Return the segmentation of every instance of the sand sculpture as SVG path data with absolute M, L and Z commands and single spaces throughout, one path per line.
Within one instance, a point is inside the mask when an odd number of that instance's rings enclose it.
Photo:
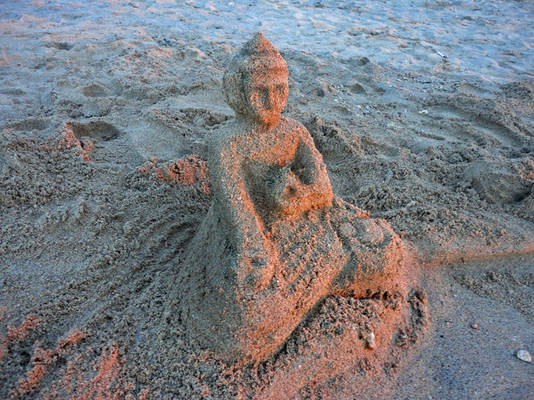
M 258 32 L 232 60 L 224 76 L 223 85 L 226 102 L 235 110 L 236 118 L 215 133 L 209 144 L 209 166 L 214 198 L 211 207 L 188 251 L 188 267 L 180 272 L 173 301 L 190 337 L 228 360 L 243 363 L 260 360 L 277 350 L 306 315 L 327 295 L 334 294 L 360 298 L 370 296 L 378 291 L 402 289 L 402 242 L 385 221 L 369 218 L 367 214 L 335 196 L 323 160 L 306 128 L 298 122 L 280 115 L 288 96 L 288 70 L 285 60 L 262 34 Z

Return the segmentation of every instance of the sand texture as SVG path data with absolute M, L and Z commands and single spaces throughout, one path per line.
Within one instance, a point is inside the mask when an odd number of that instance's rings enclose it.
M 534 396 L 534 364 L 517 359 L 520 348 L 534 354 L 534 76 L 534 6 L 528 1 L 351 2 L 317 1 L 258 2 L 170 1 L 121 2 L 22 1 L 2 3 L 0 16 L 0 398 L 13 399 L 413 399 L 526 399 Z M 180 314 L 169 313 L 169 300 L 189 293 L 177 285 L 177 279 L 192 268 L 189 249 L 201 246 L 202 230 L 215 195 L 208 158 L 210 138 L 233 123 L 235 113 L 226 103 L 222 88 L 225 68 L 234 53 L 257 31 L 262 31 L 283 55 L 289 70 L 289 96 L 282 117 L 301 122 L 322 157 L 336 201 L 395 232 L 409 257 L 405 293 L 379 291 L 366 298 L 332 290 L 301 319 L 280 347 L 257 362 L 237 366 L 194 339 Z M 341 223 L 335 229 L 352 235 L 350 227 Z

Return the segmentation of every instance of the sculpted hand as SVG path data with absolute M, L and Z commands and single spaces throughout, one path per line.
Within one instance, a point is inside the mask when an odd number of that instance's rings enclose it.
M 244 283 L 248 285 L 252 285 L 258 289 L 265 288 L 269 283 L 274 273 L 274 267 L 278 259 L 276 251 L 271 243 L 263 236 L 252 243 L 249 242 L 243 256 L 243 260 L 244 264 L 249 266 L 246 276 L 244 278 Z
M 302 184 L 288 165 L 281 170 L 278 180 L 275 183 L 270 194 L 275 210 L 285 213 L 292 207 L 294 202 L 297 201 L 300 193 Z

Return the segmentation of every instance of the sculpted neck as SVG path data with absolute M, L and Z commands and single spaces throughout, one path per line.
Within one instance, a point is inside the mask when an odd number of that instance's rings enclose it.
M 268 121 L 261 121 L 248 115 L 240 114 L 236 114 L 236 123 L 241 126 L 244 130 L 248 131 L 269 132 L 278 124 L 280 120 L 280 116 L 273 118 Z

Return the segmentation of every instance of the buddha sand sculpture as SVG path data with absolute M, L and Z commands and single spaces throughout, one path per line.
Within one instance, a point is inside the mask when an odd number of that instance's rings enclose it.
M 243 363 L 261 360 L 277 350 L 301 321 L 325 296 L 333 294 L 363 298 L 381 290 L 402 290 L 403 254 L 401 241 L 385 221 L 369 218 L 367 214 L 334 196 L 324 161 L 307 129 L 296 121 L 280 116 L 288 97 L 288 70 L 285 60 L 262 34 L 258 32 L 232 60 L 224 76 L 223 85 L 226 102 L 235 110 L 236 118 L 218 131 L 210 140 L 208 161 L 214 197 L 209 211 L 188 251 L 187 269 L 180 271 L 171 307 L 175 307 L 186 327 L 189 337 L 228 360 Z

